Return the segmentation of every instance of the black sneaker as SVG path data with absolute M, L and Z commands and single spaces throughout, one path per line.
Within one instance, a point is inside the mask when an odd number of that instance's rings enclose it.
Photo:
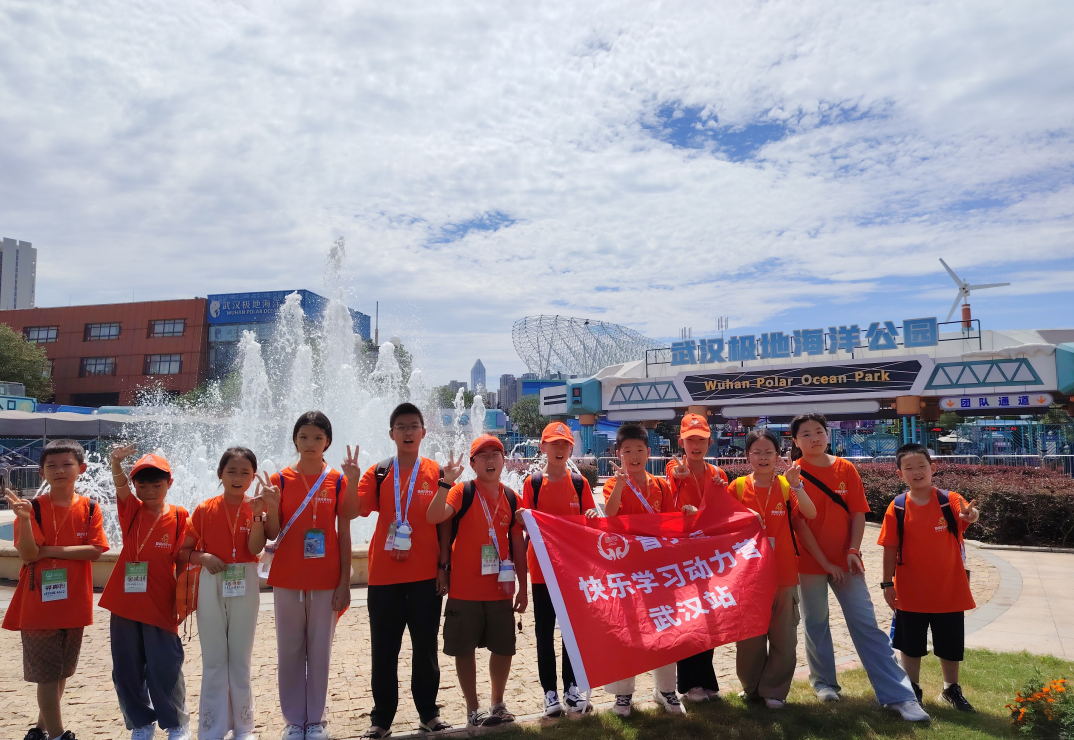
M 77 740 L 75 735 L 71 730 L 67 730 L 56 740 Z
M 923 702 L 923 691 L 918 683 L 911 682 L 911 685 L 918 702 L 921 703 Z
M 29 729 L 23 740 L 49 740 L 48 735 L 41 729 L 35 726 Z
M 976 712 L 974 708 L 965 698 L 962 692 L 961 687 L 957 684 L 952 684 L 951 686 L 943 690 L 939 698 L 943 701 L 960 711 L 969 712 Z

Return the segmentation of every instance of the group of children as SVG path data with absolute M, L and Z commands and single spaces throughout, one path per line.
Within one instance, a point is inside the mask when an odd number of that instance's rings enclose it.
M 443 612 L 443 652 L 453 657 L 471 728 L 514 721 L 503 697 L 516 647 L 515 615 L 526 611 L 532 593 L 538 666 L 546 717 L 588 711 L 592 705 L 579 691 L 566 650 L 561 650 L 562 702 L 558 691 L 554 608 L 537 560 L 523 533 L 523 509 L 559 516 L 601 516 L 588 481 L 568 468 L 575 439 L 565 423 L 551 422 L 541 436 L 544 469 L 526 478 L 521 496 L 501 484 L 505 448 L 494 435 L 475 438 L 468 457 L 476 478 L 461 483 L 465 459 L 452 457 L 444 466 L 419 454 L 426 431 L 421 410 L 406 402 L 392 411 L 389 432 L 397 454 L 361 472 L 357 447 L 347 447 L 341 472 L 324 463 L 333 427 L 320 411 L 303 413 L 292 429 L 297 461 L 278 473 L 258 476 L 255 452 L 241 446 L 225 450 L 216 471 L 224 492 L 188 511 L 166 501 L 173 478 L 167 459 L 150 453 L 124 468 L 135 447 L 119 446 L 110 455 L 123 548 L 99 602 L 109 612 L 114 687 L 131 740 L 149 740 L 158 724 L 171 740 L 190 739 L 178 623 L 186 608 L 195 608 L 203 659 L 197 737 L 211 740 L 256 738 L 251 663 L 260 603 L 259 577 L 271 586 L 277 638 L 279 696 L 287 740 L 326 739 L 329 668 L 336 621 L 350 604 L 351 556 L 350 519 L 379 512 L 369 551 L 367 603 L 371 634 L 371 725 L 361 737 L 388 737 L 399 703 L 398 662 L 404 629 L 412 645 L 411 691 L 423 731 L 450 729 L 438 714 L 439 644 Z M 963 648 L 963 612 L 973 607 L 961 534 L 979 515 L 973 503 L 932 486 L 933 464 L 926 448 L 907 444 L 897 453 L 898 473 L 909 489 L 888 507 L 878 543 L 885 547 L 883 594 L 895 613 L 892 639 L 878 627 L 865 581 L 860 549 L 868 507 L 855 466 L 829 454 L 826 421 L 814 413 L 792 422 L 793 460 L 780 475 L 780 442 L 767 428 L 756 428 L 744 441 L 751 474 L 729 482 L 725 472 L 705 460 L 712 434 L 704 416 L 685 414 L 679 440 L 684 454 L 668 463 L 665 477 L 650 475 L 648 431 L 636 424 L 621 425 L 615 443 L 619 464 L 604 485 L 604 516 L 681 512 L 694 515 L 715 497 L 732 496 L 759 516 L 774 553 L 777 586 L 767 633 L 736 644 L 741 695 L 778 710 L 786 700 L 795 668 L 799 612 L 803 618 L 811 685 L 820 701 L 840 700 L 828 612 L 828 588 L 833 589 L 879 702 L 912 721 L 927 720 L 917 679 L 929 629 L 945 675 L 942 701 L 972 712 L 957 683 Z M 99 504 L 75 493 L 76 480 L 87 469 L 80 444 L 58 439 L 43 449 L 39 464 L 50 491 L 28 502 L 4 491 L 16 516 L 15 545 L 25 565 L 2 627 L 22 632 L 25 680 L 36 684 L 40 718 L 25 740 L 76 740 L 61 718 L 65 682 L 76 670 L 84 627 L 92 623 L 92 564 L 108 547 Z M 719 696 L 712 649 L 653 671 L 655 701 L 669 713 L 685 714 L 681 698 L 699 703 Z M 488 647 L 491 703 L 483 710 L 477 694 L 476 651 Z M 607 687 L 621 716 L 630 714 L 636 680 L 628 677 Z

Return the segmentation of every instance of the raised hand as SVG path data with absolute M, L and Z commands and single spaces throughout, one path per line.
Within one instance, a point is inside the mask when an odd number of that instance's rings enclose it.
M 787 468 L 784 476 L 791 488 L 798 488 L 801 484 L 801 468 L 797 461 L 793 463 L 786 459 Z
M 111 450 L 110 457 L 113 462 L 119 462 L 136 453 L 137 449 L 137 445 L 133 444 L 128 445 L 118 445 Z
M 271 510 L 278 510 L 280 502 L 281 492 L 277 486 L 272 485 L 270 475 L 264 472 L 256 475 L 257 485 L 255 495 L 251 501 L 251 505 L 254 515 L 258 515 Z
M 453 450 L 450 454 L 449 464 L 443 470 L 444 480 L 447 484 L 452 485 L 460 478 L 464 470 L 464 453 L 460 452 L 458 460 L 456 460 Z
M 29 520 L 32 516 L 33 507 L 30 501 L 20 498 L 13 490 L 4 488 L 3 494 L 8 503 L 9 508 L 13 511 L 18 519 Z
M 961 509 L 959 515 L 961 520 L 965 521 L 971 524 L 977 521 L 980 517 L 980 513 L 976 505 L 976 499 L 966 504 L 964 508 Z
M 612 468 L 613 474 L 617 484 L 626 484 L 629 478 L 629 473 L 619 464 L 613 461 L 609 461 Z
M 346 454 L 341 466 L 342 472 L 350 479 L 359 479 L 361 476 L 361 470 L 359 464 L 359 449 L 358 444 L 354 446 L 352 455 L 352 449 L 349 444 L 346 448 Z
M 690 476 L 691 473 L 688 462 L 681 456 L 674 456 L 675 465 L 672 469 L 672 473 L 675 478 L 684 478 Z

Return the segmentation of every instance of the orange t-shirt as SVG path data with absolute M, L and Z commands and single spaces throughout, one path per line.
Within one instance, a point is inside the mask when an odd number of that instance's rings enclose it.
M 429 523 L 426 518 L 427 509 L 437 491 L 440 478 L 440 468 L 436 461 L 421 457 L 419 461 L 419 469 L 406 518 L 411 528 L 411 550 L 406 561 L 395 561 L 384 548 L 389 529 L 396 516 L 394 480 L 394 469 L 389 465 L 388 474 L 381 484 L 379 498 L 376 494 L 375 466 L 371 466 L 363 475 L 359 483 L 358 492 L 364 509 L 371 502 L 373 511 L 378 511 L 378 520 L 369 547 L 369 585 L 385 585 L 435 579 L 437 575 L 440 549 L 436 525 Z M 413 468 L 400 469 L 400 505 L 406 511 L 409 482 Z
M 741 502 L 747 507 L 759 513 L 764 522 L 766 535 L 773 546 L 776 561 L 777 587 L 798 586 L 798 561 L 791 536 L 791 517 L 798 515 L 798 499 L 792 490 L 789 494 L 788 506 L 784 501 L 779 477 L 775 478 L 768 490 L 762 489 L 758 491 L 754 485 L 753 476 L 749 475 L 730 483 L 730 489 L 737 498 L 738 488 L 738 480 L 743 480 L 743 495 Z
M 256 562 L 258 558 L 249 551 L 249 538 L 252 526 L 252 510 L 249 501 L 244 499 L 235 509 L 227 505 L 224 496 L 221 495 L 201 502 L 195 509 L 188 524 L 187 535 L 198 539 L 197 549 L 212 554 L 228 564 Z
M 817 508 L 817 516 L 811 520 L 804 520 L 816 539 L 821 550 L 830 562 L 848 571 L 846 551 L 850 546 L 850 516 L 823 492 L 802 476 L 802 481 L 811 500 Z M 836 458 L 834 463 L 827 467 L 818 467 L 799 459 L 800 467 L 823 482 L 846 502 L 851 515 L 870 511 L 859 474 L 853 464 L 842 458 Z M 800 550 L 799 573 L 822 575 L 826 572 L 803 546 Z
M 579 505 L 579 497 L 569 474 L 559 480 L 550 483 L 545 474 L 539 493 L 537 511 L 558 516 L 579 515 L 596 507 L 588 480 L 583 477 L 583 488 L 581 498 L 581 509 Z M 532 543 L 529 543 L 527 551 L 527 564 L 531 583 L 545 583 Z M 533 509 L 532 475 L 524 482 L 522 508 Z
M 503 593 L 499 588 L 497 575 L 481 575 L 481 548 L 495 543 L 489 533 L 489 523 L 478 497 L 482 495 L 479 491 L 475 491 L 474 501 L 460 521 L 456 538 L 452 546 L 451 572 L 449 598 L 472 601 L 496 601 L 514 598 Z M 509 545 L 508 530 L 514 527 L 513 538 L 523 537 L 521 527 L 512 521 L 511 508 L 501 483 L 495 503 L 486 502 L 495 532 L 499 558 L 503 560 L 513 560 Z M 457 512 L 462 508 L 464 483 L 460 482 L 454 485 L 447 495 L 446 503 Z
M 716 466 L 706 463 L 706 475 L 699 477 L 693 474 L 684 478 L 675 478 L 673 470 L 676 464 L 674 460 L 669 460 L 665 470 L 666 479 L 675 498 L 675 504 L 676 510 L 681 510 L 683 506 L 690 505 L 700 509 L 704 496 L 706 478 L 717 479 L 727 485 L 728 479 L 725 472 Z
M 176 559 L 185 537 L 185 524 L 189 516 L 184 508 L 165 503 L 164 510 L 154 524 L 154 517 L 144 510 L 143 503 L 132 493 L 126 500 L 117 502 L 120 523 L 123 534 L 123 547 L 100 600 L 100 606 L 127 619 L 153 625 L 176 633 L 178 624 L 175 606 L 176 577 L 175 572 Z M 125 593 L 126 563 L 139 561 L 148 563 L 146 591 L 138 593 Z
M 90 561 L 44 558 L 32 564 L 34 585 L 31 591 L 29 584 L 31 564 L 22 564 L 19 581 L 3 621 L 3 628 L 11 630 L 37 630 L 85 627 L 92 624 L 92 573 Z M 54 506 L 48 494 L 36 498 L 40 502 L 41 526 L 31 516 L 31 524 L 34 540 L 39 546 L 67 546 L 96 545 L 106 552 L 109 548 L 103 528 L 103 515 L 98 504 L 90 517 L 90 499 L 76 494 L 69 507 Z M 45 570 L 66 569 L 67 599 L 43 602 L 41 586 Z M 14 524 L 14 544 L 18 547 L 20 523 L 17 519 Z
M 923 506 L 914 503 L 907 493 L 902 554 L 903 563 L 895 569 L 895 586 L 900 610 L 909 612 L 932 613 L 944 613 L 966 611 L 975 607 L 961 552 L 960 541 L 950 533 L 933 487 L 929 503 Z M 886 512 L 877 544 L 887 547 L 898 548 L 897 522 L 892 501 Z M 969 525 L 958 517 L 966 503 L 958 493 L 949 492 L 949 502 L 961 535 Z
M 337 527 L 337 512 L 345 497 L 347 485 L 346 477 L 337 470 L 330 469 L 321 486 L 282 540 L 278 540 L 268 578 L 268 585 L 297 590 L 334 590 L 340 583 L 340 557 Z M 272 482 L 281 488 L 279 515 L 281 531 L 307 496 L 310 488 L 321 475 L 304 476 L 289 466 L 271 477 Z M 322 530 L 324 538 L 324 556 L 307 558 L 304 550 L 309 530 Z
M 655 513 L 673 513 L 677 511 L 674 498 L 669 485 L 664 479 L 646 473 L 647 487 L 639 490 L 644 496 Z M 624 483 L 620 507 L 616 515 L 649 514 L 647 510 L 632 488 Z M 615 477 L 606 480 L 603 489 L 606 500 L 610 497 L 615 485 Z

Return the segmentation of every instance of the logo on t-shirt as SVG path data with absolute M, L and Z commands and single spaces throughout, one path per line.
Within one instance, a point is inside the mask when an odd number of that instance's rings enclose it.
M 775 506 L 772 512 L 773 515 L 781 516 L 786 514 L 784 507 L 782 502 L 778 502 Z
M 155 543 L 155 547 L 163 549 L 171 549 L 170 537 L 170 533 L 164 533 L 160 539 Z
M 421 487 L 417 489 L 418 495 L 427 496 L 432 495 L 433 491 L 429 485 L 428 481 L 422 481 Z
M 605 532 L 601 534 L 598 539 L 597 547 L 599 554 L 607 560 L 614 561 L 625 557 L 629 549 L 629 544 L 626 538 L 617 534 Z
M 937 532 L 947 531 L 947 524 L 945 519 L 942 515 L 939 519 L 937 525 L 933 528 Z
M 841 496 L 845 497 L 847 494 L 847 490 L 845 482 L 840 482 L 839 486 L 837 487 L 836 492 Z

